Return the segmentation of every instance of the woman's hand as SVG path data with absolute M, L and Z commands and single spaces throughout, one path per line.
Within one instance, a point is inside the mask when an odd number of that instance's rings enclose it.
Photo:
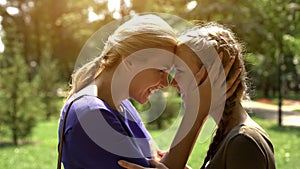
M 117 162 L 119 163 L 118 164 L 123 167 L 127 169 L 149 169 L 151 168 L 146 168 L 136 164 L 132 163 L 122 160 L 121 160 Z M 152 159 L 148 159 L 149 164 L 156 169 L 168 169 L 164 164 L 159 162 Z
M 235 91 L 237 89 L 238 85 L 240 82 L 240 80 L 238 78 L 242 70 L 242 68 L 240 68 L 236 70 L 234 76 L 233 76 L 229 79 L 225 78 L 227 79 L 226 82 L 226 99 L 227 99 L 232 96 L 232 95 Z M 225 73 L 226 78 L 227 77 L 235 60 L 236 56 L 232 56 L 230 62 L 226 65 L 224 69 Z M 223 57 L 223 53 L 219 54 L 221 55 L 221 61 Z

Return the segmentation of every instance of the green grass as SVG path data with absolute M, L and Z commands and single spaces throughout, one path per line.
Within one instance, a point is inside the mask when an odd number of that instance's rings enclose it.
M 255 119 L 259 124 L 265 128 L 269 135 L 274 147 L 275 151 L 275 155 L 276 165 L 278 169 L 300 169 L 300 128 L 298 127 L 280 127 L 278 126 L 276 121 L 268 121 L 256 118 Z
M 33 135 L 30 140 L 30 143 L 25 144 L 17 146 L 11 145 L 0 145 L 0 168 L 3 169 L 51 169 L 56 168 L 57 158 L 57 120 L 52 122 L 40 122 L 35 129 Z
M 0 144 L 0 169 L 52 169 L 56 167 L 57 155 L 57 121 L 53 121 L 51 122 L 40 122 L 35 129 L 32 137 L 30 140 L 31 143 L 18 146 Z M 254 117 L 254 118 L 269 134 L 275 148 L 276 165 L 278 169 L 300 169 L 300 128 L 292 127 L 278 127 L 276 122 Z M 201 165 L 207 149 L 210 139 L 203 143 L 198 140 L 192 153 L 188 163 L 192 168 L 197 169 Z M 167 149 L 169 146 L 176 130 L 175 126 L 168 132 L 160 130 L 155 130 L 149 131 L 152 135 L 161 149 Z M 0 142 L 5 139 L 0 138 Z

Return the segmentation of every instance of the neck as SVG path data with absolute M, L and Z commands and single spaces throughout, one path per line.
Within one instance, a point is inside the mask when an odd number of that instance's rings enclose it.
M 113 71 L 107 70 L 109 69 L 104 69 L 102 73 L 96 78 L 95 83 L 97 85 L 98 91 L 97 96 L 108 104 L 111 108 L 116 110 L 121 111 L 121 109 L 120 105 L 123 99 L 129 98 L 124 93 L 120 92 L 114 92 L 114 95 L 112 95 L 112 81 Z M 122 88 L 121 86 L 120 88 Z
M 226 133 L 230 131 L 233 128 L 238 125 L 244 124 L 246 122 L 249 117 L 247 113 L 239 101 L 234 107 L 229 118 L 228 125 L 227 123 L 226 129 Z

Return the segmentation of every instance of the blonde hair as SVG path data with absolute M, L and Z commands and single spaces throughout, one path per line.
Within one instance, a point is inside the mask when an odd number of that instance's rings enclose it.
M 231 116 L 233 109 L 234 105 L 240 103 L 242 99 L 247 98 L 246 92 L 247 90 L 246 78 L 246 74 L 243 55 L 243 47 L 241 43 L 239 43 L 234 33 L 229 29 L 224 26 L 214 22 L 210 22 L 202 25 L 197 26 L 186 32 L 180 39 L 183 39 L 183 43 L 194 46 L 200 50 L 206 45 L 213 45 L 217 52 L 218 53 L 223 53 L 223 57 L 222 62 L 223 66 L 227 64 L 230 60 L 232 56 L 236 57 L 235 61 L 228 74 L 227 77 L 229 80 L 235 74 L 237 69 L 239 68 L 243 69 L 238 78 L 240 82 L 236 90 L 233 95 L 226 100 L 225 105 L 224 111 L 221 119 L 218 125 L 218 128 L 214 137 L 211 143 L 207 152 L 207 155 L 201 168 L 205 168 L 206 163 L 214 156 L 220 143 L 226 135 L 226 127 Z
M 177 44 L 177 40 L 176 35 L 171 27 L 161 18 L 155 15 L 151 14 L 146 15 L 134 16 L 129 20 L 117 28 L 114 33 L 110 36 L 106 42 L 103 50 L 101 54 L 97 57 L 80 68 L 75 72 L 72 75 L 71 89 L 70 89 L 68 98 L 72 96 L 72 95 L 91 83 L 100 75 L 103 70 L 119 63 L 126 57 L 136 51 L 147 48 L 170 48 L 175 50 Z

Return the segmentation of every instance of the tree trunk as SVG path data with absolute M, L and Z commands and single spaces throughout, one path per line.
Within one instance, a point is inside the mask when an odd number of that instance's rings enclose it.
M 14 144 L 14 145 L 18 145 L 18 141 L 17 126 L 17 114 L 18 108 L 17 104 L 18 94 L 17 95 L 18 87 L 18 79 L 15 79 L 14 83 L 13 85 L 15 90 L 13 90 L 12 96 L 11 100 L 12 98 L 12 102 L 13 108 L 11 114 L 11 128 L 12 136 L 12 140 Z

